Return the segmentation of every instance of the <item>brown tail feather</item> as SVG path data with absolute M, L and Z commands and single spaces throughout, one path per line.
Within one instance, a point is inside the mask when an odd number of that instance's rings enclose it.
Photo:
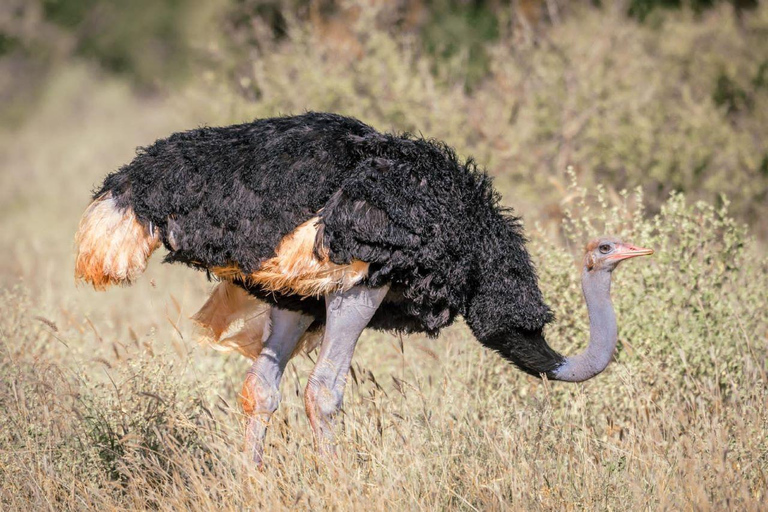
M 77 250 L 75 269 L 75 277 L 88 283 L 98 290 L 103 290 L 114 284 L 130 284 L 145 270 L 148 259 L 160 243 L 158 229 L 150 230 L 139 221 L 131 208 L 123 209 L 118 207 L 110 192 L 91 202 L 83 215 L 75 239 Z
M 251 359 L 255 359 L 262 350 L 263 342 L 269 335 L 271 329 L 270 320 L 270 305 L 260 301 L 229 281 L 223 281 L 217 285 L 204 305 L 191 319 L 199 325 L 201 331 L 200 342 L 222 351 L 236 351 Z M 302 351 L 310 351 L 318 345 L 323 331 L 312 331 L 303 335 L 294 351 L 294 355 Z

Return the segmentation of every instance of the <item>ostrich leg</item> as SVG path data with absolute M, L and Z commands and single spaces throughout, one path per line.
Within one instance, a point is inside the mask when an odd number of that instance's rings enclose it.
M 314 433 L 318 450 L 325 455 L 334 453 L 333 436 L 334 419 L 341 407 L 344 389 L 353 354 L 358 338 L 373 316 L 388 290 L 388 286 L 373 289 L 362 286 L 356 286 L 347 291 L 326 295 L 326 324 L 324 336 L 317 362 L 309 378 L 305 394 L 305 403 L 306 411 Z
M 302 335 L 313 321 L 313 317 L 305 315 L 299 312 L 283 310 L 273 307 L 270 311 L 271 329 L 260 353 L 249 370 L 241 393 L 244 412 L 248 415 L 246 435 L 246 449 L 251 455 L 252 459 L 259 467 L 263 467 L 264 440 L 269 420 L 278 407 L 280 399 L 279 384 L 285 368 L 296 346 Z

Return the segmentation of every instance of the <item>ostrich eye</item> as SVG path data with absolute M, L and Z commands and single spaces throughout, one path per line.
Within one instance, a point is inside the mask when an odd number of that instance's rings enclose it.
M 608 244 L 602 244 L 599 246 L 599 250 L 602 254 L 606 254 L 610 252 L 611 250 L 611 246 Z

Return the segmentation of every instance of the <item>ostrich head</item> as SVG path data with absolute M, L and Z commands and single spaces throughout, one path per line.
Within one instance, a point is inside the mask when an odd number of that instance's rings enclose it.
M 588 272 L 611 272 L 623 261 L 631 258 L 653 254 L 654 250 L 634 246 L 630 244 L 613 237 L 600 237 L 588 243 L 585 250 L 584 261 L 584 269 Z
M 611 274 L 622 261 L 632 258 L 652 254 L 653 250 L 635 246 L 612 237 L 601 237 L 590 242 L 586 247 L 582 277 L 582 288 L 589 314 L 590 324 L 590 343 L 585 351 L 574 356 L 565 358 L 564 362 L 551 374 L 554 379 L 575 382 L 587 380 L 602 372 L 610 362 L 617 343 L 618 332 L 615 314 L 610 298 Z

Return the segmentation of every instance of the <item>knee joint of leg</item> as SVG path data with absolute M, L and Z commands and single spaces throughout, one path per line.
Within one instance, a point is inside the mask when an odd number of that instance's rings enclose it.
M 249 373 L 243 386 L 241 394 L 241 399 L 243 410 L 247 415 L 260 414 L 271 414 L 275 412 L 279 406 L 280 398 L 279 390 L 275 385 L 267 383 L 258 374 Z
M 306 390 L 305 403 L 309 412 L 316 412 L 325 417 L 332 417 L 341 409 L 343 398 L 343 394 L 340 390 L 328 385 L 321 380 L 316 380 L 311 378 Z

